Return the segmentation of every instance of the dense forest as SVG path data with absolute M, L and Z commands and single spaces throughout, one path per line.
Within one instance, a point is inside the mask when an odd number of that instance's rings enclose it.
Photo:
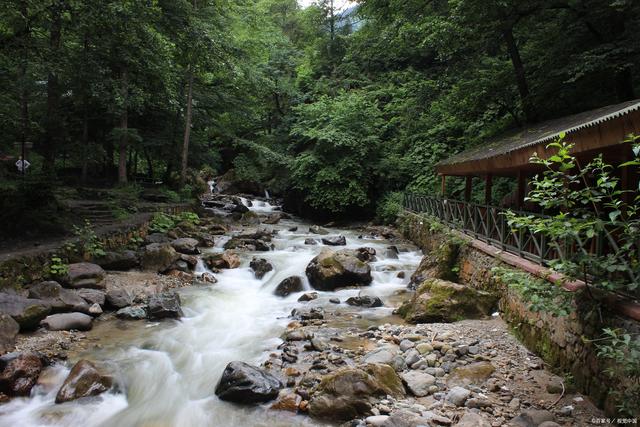
M 390 217 L 403 189 L 433 193 L 436 182 L 432 166 L 442 158 L 511 128 L 635 98 L 640 87 L 640 3 L 634 0 L 361 0 L 347 7 L 332 0 L 319 0 L 304 9 L 294 0 L 7 0 L 0 12 L 0 170 L 2 198 L 19 208 L 2 207 L 5 215 L 49 202 L 57 186 L 131 186 L 138 182 L 162 182 L 167 189 L 187 197 L 201 188 L 203 178 L 232 173 L 238 181 L 252 182 L 285 199 L 291 210 L 315 217 Z M 26 177 L 20 180 L 14 166 L 25 141 L 31 166 Z

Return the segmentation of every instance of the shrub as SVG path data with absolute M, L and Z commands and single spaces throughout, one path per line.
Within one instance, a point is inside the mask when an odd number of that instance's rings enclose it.
M 400 192 L 391 192 L 385 194 L 381 200 L 378 203 L 376 211 L 376 221 L 383 224 L 391 224 L 395 222 L 399 213 L 402 211 L 403 194 Z

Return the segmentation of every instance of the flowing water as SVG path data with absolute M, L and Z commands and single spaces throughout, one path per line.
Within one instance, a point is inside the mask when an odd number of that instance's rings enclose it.
M 178 321 L 148 322 L 98 322 L 90 334 L 99 338 L 100 346 L 75 357 L 73 362 L 81 357 L 104 362 L 115 375 L 118 386 L 115 390 L 87 401 L 70 402 L 58 405 L 54 403 L 55 394 L 69 371 L 68 367 L 57 365 L 49 369 L 39 385 L 35 387 L 30 398 L 17 398 L 0 407 L 0 426 L 186 426 L 268 426 L 272 427 L 323 425 L 307 417 L 266 409 L 268 405 L 251 407 L 241 406 L 221 401 L 214 395 L 214 389 L 227 362 L 239 360 L 258 365 L 281 343 L 279 337 L 286 328 L 291 310 L 302 305 L 297 301 L 300 293 L 281 298 L 272 294 L 280 280 L 293 275 L 303 276 L 306 265 L 323 247 L 304 245 L 305 238 L 320 236 L 307 234 L 308 224 L 292 220 L 283 220 L 273 228 L 280 230 L 273 240 L 275 251 L 257 253 L 243 252 L 241 268 L 223 271 L 216 275 L 219 283 L 209 286 L 196 286 L 180 290 L 185 316 Z M 393 300 L 393 294 L 406 287 L 406 279 L 397 278 L 398 271 L 405 271 L 408 278 L 420 260 L 421 254 L 416 251 L 401 252 L 398 260 L 384 257 L 388 241 L 362 238 L 350 230 L 329 229 L 332 234 L 344 234 L 347 239 L 347 249 L 368 246 L 375 248 L 378 254 L 376 261 L 371 263 L 373 279 L 372 286 L 364 288 L 368 294 L 380 296 L 385 302 Z M 347 319 L 352 312 L 362 327 L 391 320 L 392 309 L 387 307 L 367 309 L 331 304 L 328 299 L 338 297 L 341 301 L 358 294 L 359 289 L 346 289 L 333 292 L 320 292 L 320 298 L 305 305 L 322 306 L 328 311 L 343 311 Z M 257 281 L 248 265 L 253 255 L 266 258 L 275 268 L 262 279 Z M 269 213 L 276 208 L 267 202 L 254 200 L 250 209 L 260 213 Z M 211 251 L 221 251 L 226 239 L 221 239 Z M 199 274 L 207 270 L 201 261 L 196 269 Z M 301 231 L 291 232 L 285 230 L 295 226 Z M 345 326 L 355 326 L 345 320 Z

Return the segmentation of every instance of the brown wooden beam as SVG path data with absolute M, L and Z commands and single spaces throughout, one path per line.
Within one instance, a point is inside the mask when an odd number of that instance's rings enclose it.
M 441 194 L 442 198 L 446 198 L 446 175 L 441 175 Z
M 472 188 L 472 184 L 473 176 L 467 175 L 469 176 L 466 176 L 465 188 L 464 199 L 467 203 L 471 200 Z
M 493 175 L 488 173 L 485 177 L 485 203 L 486 205 L 490 205 L 492 200 L 492 187 Z

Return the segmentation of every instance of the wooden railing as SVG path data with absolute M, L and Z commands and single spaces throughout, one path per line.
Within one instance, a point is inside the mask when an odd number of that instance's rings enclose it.
M 507 209 L 494 206 L 477 204 L 449 199 L 444 199 L 413 194 L 404 194 L 404 208 L 415 213 L 423 213 L 437 218 L 442 222 L 479 240 L 496 247 L 542 265 L 548 265 L 550 261 L 560 259 L 567 259 L 577 254 L 589 254 L 600 255 L 617 251 L 616 240 L 610 232 L 595 233 L 594 237 L 584 240 L 576 239 L 568 240 L 560 244 L 549 245 L 544 234 L 536 233 L 525 227 L 513 229 L 508 225 L 505 213 Z M 515 212 L 524 215 L 542 216 L 539 214 L 526 212 Z

